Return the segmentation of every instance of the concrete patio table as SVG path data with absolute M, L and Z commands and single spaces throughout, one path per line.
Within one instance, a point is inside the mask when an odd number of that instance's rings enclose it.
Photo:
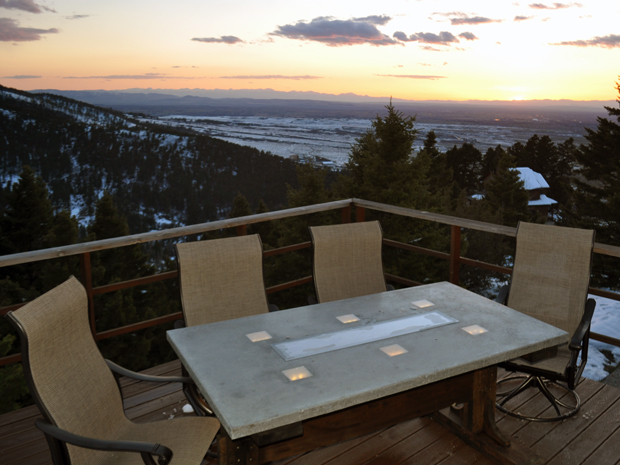
M 444 282 L 169 331 L 168 340 L 221 423 L 220 463 L 264 463 L 364 435 L 418 416 L 427 415 L 456 403 L 463 403 L 462 428 L 474 441 L 483 431 L 505 446 L 509 445 L 497 430 L 494 417 L 496 370 L 497 363 L 566 343 L 570 335 L 563 331 L 449 283 Z M 408 317 L 432 313 L 439 326 L 412 332 L 394 331 L 386 338 L 334 350 L 321 346 L 313 336 L 326 335 L 329 345 L 353 336 L 364 338 L 378 330 L 402 321 L 404 329 L 413 328 Z M 285 370 L 303 367 L 310 376 L 287 378 Z M 285 361 L 285 355 L 292 357 L 303 355 L 305 349 L 310 355 Z

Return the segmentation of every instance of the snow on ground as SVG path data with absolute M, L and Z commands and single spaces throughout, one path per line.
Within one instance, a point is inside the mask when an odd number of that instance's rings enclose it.
M 0 96 L 4 96 L 2 97 L 8 96 L 8 97 L 16 99 L 25 101 L 29 102 L 33 101 L 31 97 L 26 96 L 16 93 L 8 91 L 0 91 Z
M 620 347 L 617 347 L 590 339 L 588 358 L 588 362 L 584 371 L 583 376 L 595 380 L 601 380 L 608 376 L 609 372 L 605 370 L 605 367 L 611 368 L 620 365 Z M 596 306 L 592 322 L 591 331 L 597 333 L 620 339 L 620 302 L 605 298 L 591 295 L 590 297 L 596 300 Z

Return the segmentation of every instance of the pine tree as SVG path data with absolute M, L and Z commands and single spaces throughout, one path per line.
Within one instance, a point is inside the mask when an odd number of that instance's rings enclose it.
M 18 182 L 13 185 L 7 196 L 7 206 L 2 223 L 2 229 L 6 238 L 7 244 L 12 250 L 5 250 L 4 253 L 14 253 L 30 251 L 46 247 L 45 238 L 48 232 L 53 216 L 52 206 L 48 196 L 48 190 L 42 179 L 28 166 L 24 166 Z
M 45 261 L 38 264 L 39 271 L 35 285 L 43 292 L 51 289 L 57 286 L 73 275 L 80 276 L 80 269 L 79 258 L 76 256 L 69 256 Z M 45 236 L 45 242 L 48 247 L 59 247 L 74 244 L 78 242 L 78 223 L 75 217 L 72 217 L 68 211 L 64 210 L 57 213 L 52 220 L 49 233 Z
M 28 390 L 23 373 L 21 364 L 8 365 L 0 368 L 0 415 L 24 406 L 24 401 L 28 399 Z M 16 339 L 13 335 L 8 334 L 0 339 L 0 357 L 3 357 L 12 352 L 11 350 Z
M 327 169 L 316 168 L 310 164 L 301 164 L 296 167 L 298 190 L 288 184 L 288 207 L 292 208 L 327 202 L 331 200 L 331 195 L 326 185 Z M 265 279 L 267 286 L 302 278 L 312 273 L 312 262 L 310 250 L 306 249 L 265 259 Z M 280 247 L 310 241 L 309 226 L 314 225 L 322 225 L 339 223 L 340 219 L 338 212 L 323 212 L 309 215 L 303 215 L 278 221 L 274 227 L 274 236 L 278 236 L 276 245 Z M 281 309 L 290 308 L 307 304 L 307 297 L 314 293 L 312 285 L 308 284 L 274 294 L 269 300 Z
M 500 160 L 506 153 L 506 152 L 501 145 L 498 145 L 494 148 L 489 147 L 484 155 L 482 159 L 481 165 L 480 180 L 482 184 L 488 177 L 496 172 Z
M 371 129 L 361 136 L 352 147 L 346 166 L 347 170 L 338 185 L 338 195 L 345 197 L 355 197 L 408 208 L 444 212 L 450 203 L 445 195 L 432 194 L 428 175 L 432 165 L 431 154 L 422 151 L 416 155 L 413 146 L 418 131 L 414 128 L 415 117 L 406 116 L 390 103 L 386 108 L 389 112 L 384 118 L 379 116 L 373 121 Z M 447 250 L 449 246 L 449 229 L 440 225 L 368 211 L 366 220 L 379 219 L 386 238 L 439 250 Z M 432 282 L 447 278 L 447 267 L 430 258 L 390 248 L 384 251 L 384 267 L 386 272 L 421 282 Z
M 458 187 L 454 185 L 453 172 L 451 168 L 447 166 L 446 154 L 441 152 L 437 147 L 437 140 L 435 132 L 432 130 L 427 133 L 420 155 L 430 157 L 431 163 L 428 175 L 428 183 L 431 194 L 436 195 L 440 195 L 458 196 Z
M 233 203 L 231 211 L 228 218 L 235 218 L 252 215 L 252 210 L 249 202 L 246 197 L 239 192 L 233 200 Z
M 586 128 L 587 133 L 586 137 L 587 143 L 581 146 L 575 155 L 580 168 L 578 171 L 584 180 L 576 179 L 575 208 L 569 220 L 572 225 L 596 230 L 596 241 L 616 245 L 620 242 L 620 108 L 606 107 L 609 118 L 598 117 L 597 130 Z M 596 285 L 613 288 L 618 288 L 620 280 L 620 273 L 613 258 L 596 257 L 593 278 Z M 616 88 L 620 96 L 620 83 L 616 83 Z M 620 97 L 617 100 L 620 106 Z
M 105 250 L 92 255 L 94 285 L 111 284 L 143 276 L 151 272 L 140 246 L 130 246 Z M 102 295 L 95 298 L 96 327 L 98 331 L 109 330 L 154 317 L 152 310 L 136 303 L 136 299 L 142 299 L 140 289 L 132 288 Z M 148 334 L 130 335 L 123 335 L 100 341 L 99 346 L 106 357 L 130 369 L 145 369 L 149 364 L 149 354 L 152 338 Z M 126 221 L 119 213 L 111 195 L 107 191 L 96 204 L 95 218 L 88 228 L 90 240 L 100 240 L 127 235 L 129 231 Z
M 259 234 L 264 248 L 267 249 L 273 248 L 277 242 L 277 238 L 274 237 L 274 227 L 272 221 L 264 221 L 266 222 L 256 223 L 248 227 L 248 232 L 252 234 Z M 260 214 L 269 212 L 268 208 L 264 201 L 261 199 L 258 204 L 255 214 Z
M 549 185 L 548 195 L 560 204 L 554 208 L 570 205 L 572 194 L 571 182 L 573 175 L 573 166 L 575 162 L 575 151 L 574 141 L 571 137 L 562 144 L 556 145 L 548 135 L 540 137 L 534 134 L 525 145 L 518 143 L 509 148 L 508 152 L 515 157 L 516 167 L 528 167 L 542 175 Z
M 481 186 L 480 179 L 482 164 L 482 154 L 472 143 L 465 143 L 460 147 L 455 146 L 446 152 L 446 166 L 452 170 L 453 174 L 453 179 L 461 190 L 464 190 L 469 195 L 479 191 Z
M 464 229 L 462 233 L 463 244 L 461 250 L 462 256 L 477 260 L 502 266 L 506 265 L 505 258 L 514 248 L 514 240 L 511 247 L 511 240 L 505 236 L 471 229 Z M 461 266 L 460 273 L 460 285 L 474 292 L 488 296 L 489 289 L 493 288 L 494 280 L 505 281 L 505 275 L 484 270 L 479 268 L 467 266 Z M 470 202 L 462 202 L 454 213 L 455 216 L 495 224 L 503 224 L 502 211 L 496 210 L 484 200 L 474 200 Z
M 390 104 L 386 106 L 388 113 L 384 118 L 377 116 L 369 130 L 358 139 L 351 149 L 346 167 L 348 171 L 342 180 L 341 190 L 346 197 L 356 197 L 388 204 L 417 209 L 427 208 L 432 202 L 427 181 L 427 175 L 431 164 L 429 156 L 415 157 L 413 146 L 418 132 L 414 127 L 415 117 L 406 116 Z
M 515 170 L 514 159 L 506 154 L 499 161 L 497 171 L 495 175 L 487 181 L 485 200 L 491 209 L 500 213 L 502 220 L 502 224 L 515 227 L 519 221 L 526 221 L 530 219 L 530 215 L 528 211 L 528 203 L 529 197 L 524 188 L 524 182 L 520 179 L 517 171 Z

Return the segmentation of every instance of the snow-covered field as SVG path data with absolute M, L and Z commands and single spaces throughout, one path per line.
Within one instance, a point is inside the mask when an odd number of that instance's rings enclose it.
M 351 146 L 366 131 L 371 128 L 372 119 L 348 118 L 304 118 L 282 117 L 229 116 L 198 117 L 179 115 L 172 115 L 149 121 L 160 124 L 187 127 L 204 134 L 238 144 L 249 146 L 288 158 L 292 155 L 303 157 L 319 156 L 333 161 L 335 165 L 342 166 L 347 161 Z M 414 148 L 421 148 L 427 131 L 435 130 L 439 149 L 444 151 L 468 141 L 481 150 L 500 145 L 507 147 L 517 142 L 524 143 L 538 131 L 526 128 L 475 124 L 432 124 L 416 123 L 415 126 L 419 131 L 418 139 L 414 142 Z M 579 138 L 582 134 L 573 134 L 545 127 L 544 131 L 556 142 L 563 142 L 570 137 Z
M 588 362 L 584 371 L 584 376 L 590 379 L 596 380 L 600 380 L 606 377 L 609 373 L 604 367 L 617 366 L 620 362 L 620 348 L 590 339 L 590 348 L 588 356 Z M 597 303 L 593 317 L 591 330 L 594 332 L 620 339 L 620 302 L 597 296 L 589 296 L 595 299 Z

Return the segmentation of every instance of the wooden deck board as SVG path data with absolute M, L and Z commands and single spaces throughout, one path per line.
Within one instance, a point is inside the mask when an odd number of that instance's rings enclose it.
M 422 419 L 415 419 L 400 424 L 382 431 L 378 434 L 367 436 L 364 441 L 346 454 L 343 454 L 327 463 L 330 465 L 347 465 L 351 463 L 364 463 L 365 460 L 369 460 L 385 451 L 394 445 L 402 441 L 411 435 L 423 428 L 426 424 Z
M 603 444 L 580 465 L 590 465 L 613 464 L 615 465 L 620 463 L 620 431 L 616 429 L 616 432 L 609 437 Z M 618 421 L 620 421 L 619 417 Z
M 516 419 L 497 412 L 498 426 L 507 434 L 520 440 L 546 460 L 549 465 L 620 465 L 620 389 L 585 379 L 576 389 L 582 399 L 582 408 L 576 416 L 559 423 L 532 423 Z M 419 418 L 349 441 L 276 462 L 271 465 L 411 465 L 415 464 L 436 465 L 490 465 L 491 461 L 428 418 Z M 0 416 L 0 462 L 4 465 L 51 465 L 51 459 L 44 436 L 34 427 L 34 419 L 39 416 L 37 408 L 33 406 Z M 165 385 L 122 379 L 121 383 L 129 417 L 136 421 L 157 421 L 183 415 L 182 408 L 186 401 L 178 383 Z M 541 411 L 548 408 L 542 395 L 532 390 L 521 395 L 518 401 L 519 408 Z M 147 373 L 162 376 L 180 376 L 180 363 L 176 361 L 149 369 Z M 215 465 L 217 461 L 210 459 L 204 465 Z
M 605 427 L 605 421 L 600 421 L 603 416 L 618 399 L 620 396 L 618 389 L 605 385 L 598 392 L 582 405 L 581 409 L 577 414 L 566 421 L 567 425 L 570 424 L 571 428 L 555 428 L 533 445 L 532 449 L 542 457 L 549 461 L 565 449 L 571 444 L 574 448 L 583 441 L 582 434 L 598 422 L 601 426 Z M 608 437 L 613 431 L 608 430 L 600 433 Z
M 447 434 L 434 442 L 402 463 L 402 465 L 414 465 L 423 463 L 428 464 L 430 463 L 435 464 L 440 462 L 451 455 L 457 450 L 461 448 L 464 444 L 462 440 L 451 434 Z

